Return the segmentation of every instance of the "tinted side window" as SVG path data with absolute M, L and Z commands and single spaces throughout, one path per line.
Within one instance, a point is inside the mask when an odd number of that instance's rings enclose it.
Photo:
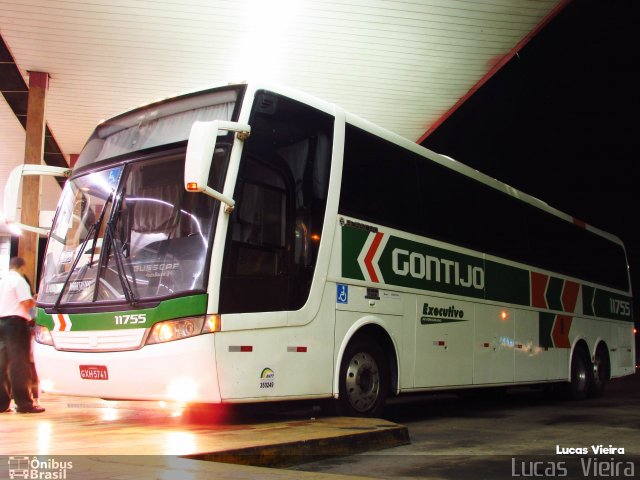
M 555 216 L 553 216 L 527 205 L 526 215 L 531 246 L 531 263 L 544 268 L 623 290 L 629 290 L 626 258 L 623 248 L 617 244 Z
M 340 206 L 341 213 L 402 230 L 510 258 L 523 258 L 528 250 L 522 216 L 517 200 L 472 179 L 352 126 L 347 126 Z
M 527 255 L 528 247 L 520 203 L 510 196 L 462 174 L 420 157 L 418 160 L 418 176 L 424 212 L 422 228 L 421 233 L 438 239 L 499 256 L 522 261 Z
M 421 207 L 416 176 L 417 172 L 414 159 L 408 156 L 404 149 L 354 127 L 347 125 L 345 144 L 344 162 L 340 203 L 340 209 L 342 213 L 403 230 L 417 231 L 421 224 Z

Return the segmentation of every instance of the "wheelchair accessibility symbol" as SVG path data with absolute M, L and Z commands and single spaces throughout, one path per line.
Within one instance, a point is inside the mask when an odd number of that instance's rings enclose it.
M 348 286 L 343 284 L 337 284 L 337 295 L 336 300 L 338 304 L 347 304 L 348 302 Z

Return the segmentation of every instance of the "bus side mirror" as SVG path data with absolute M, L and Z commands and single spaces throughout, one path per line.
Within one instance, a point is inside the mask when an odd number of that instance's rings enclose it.
M 49 234 L 49 229 L 23 224 L 17 221 L 17 208 L 19 197 L 20 188 L 23 176 L 50 176 L 69 177 L 71 173 L 71 169 L 64 167 L 59 167 L 37 164 L 22 164 L 15 167 L 10 173 L 6 183 L 4 194 L 4 207 L 5 223 L 14 225 L 23 230 L 33 232 L 43 236 Z
M 233 199 L 209 187 L 207 183 L 216 146 L 217 137 L 221 131 L 236 131 L 238 140 L 245 140 L 249 135 L 251 129 L 249 125 L 233 122 L 216 120 L 203 122 L 199 121 L 194 122 L 188 140 L 185 164 L 184 183 L 186 190 L 190 192 L 201 192 L 218 200 L 227 205 L 228 209 L 233 210 L 235 203 Z

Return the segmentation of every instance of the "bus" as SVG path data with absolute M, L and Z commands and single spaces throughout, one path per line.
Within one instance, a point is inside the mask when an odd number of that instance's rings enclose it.
M 48 237 L 38 298 L 35 355 L 39 375 L 48 392 L 109 399 L 168 400 L 210 404 L 310 400 L 328 404 L 344 415 L 379 416 L 389 398 L 405 393 L 521 385 L 559 384 L 571 399 L 601 396 L 609 379 L 635 373 L 631 286 L 624 244 L 616 237 L 557 210 L 543 202 L 445 156 L 433 152 L 319 99 L 286 87 L 256 84 L 231 84 L 167 99 L 121 114 L 96 126 L 72 171 L 52 173 L 68 175 Z M 17 193 L 18 172 L 7 189 L 9 196 Z

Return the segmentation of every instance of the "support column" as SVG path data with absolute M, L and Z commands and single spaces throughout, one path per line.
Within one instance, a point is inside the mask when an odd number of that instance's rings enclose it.
M 29 72 L 29 89 L 26 128 L 25 155 L 24 164 L 41 164 L 44 156 L 45 113 L 46 93 L 48 89 L 49 79 L 48 73 L 42 72 Z M 40 177 L 36 176 L 23 176 L 21 222 L 25 224 L 39 226 L 40 197 Z M 26 265 L 26 274 L 34 289 L 37 289 L 36 280 L 38 253 L 38 235 L 34 233 L 23 231 L 18 244 L 18 255 L 24 258 Z

